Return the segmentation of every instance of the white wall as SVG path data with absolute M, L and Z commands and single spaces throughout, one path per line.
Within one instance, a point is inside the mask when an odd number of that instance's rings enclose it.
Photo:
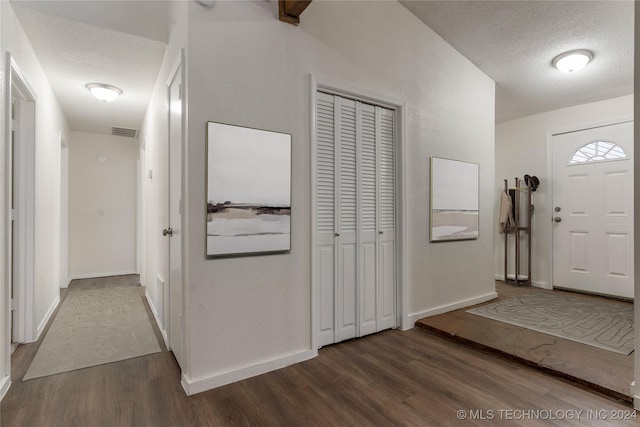
M 131 138 L 83 132 L 72 132 L 69 145 L 69 273 L 72 278 L 94 277 L 124 274 L 132 274 L 136 272 L 136 236 L 137 160 L 139 151 L 138 140 Z M 97 159 L 102 156 L 106 157 L 106 163 L 100 163 Z
M 166 337 L 168 300 L 162 296 L 168 292 L 168 239 L 162 236 L 162 230 L 168 226 L 168 117 L 167 80 L 180 54 L 180 50 L 186 46 L 186 22 L 187 2 L 170 2 L 169 14 L 170 18 L 170 38 L 150 101 L 139 133 L 140 151 L 144 156 L 145 171 L 141 174 L 145 215 L 144 222 L 145 229 L 144 233 L 145 259 L 143 263 L 145 270 L 141 275 L 143 285 L 146 286 L 147 298 L 161 330 Z M 165 289 L 157 289 L 157 277 L 165 281 Z
M 633 94 L 608 100 L 552 111 L 502 123 L 496 125 L 496 165 L 494 199 L 497 207 L 499 192 L 504 186 L 503 179 L 508 179 L 509 186 L 513 187 L 515 177 L 523 178 L 525 174 L 536 175 L 541 182 L 534 196 L 534 204 L 535 208 L 532 223 L 532 279 L 535 286 L 550 287 L 551 267 L 548 255 L 551 243 L 552 218 L 552 208 L 549 204 L 550 184 L 549 179 L 550 173 L 547 169 L 547 134 L 559 130 L 574 129 L 600 123 L 633 117 Z M 496 240 L 494 255 L 496 275 L 502 278 L 504 269 L 504 238 L 495 230 Z
M 311 348 L 310 197 L 310 74 L 406 101 L 406 122 L 407 230 L 408 284 L 405 312 L 410 320 L 494 295 L 493 243 L 494 177 L 494 83 L 397 2 L 316 2 L 308 6 L 298 27 L 277 21 L 277 2 L 217 2 L 209 10 L 194 2 L 189 2 L 188 89 L 189 102 L 188 183 L 187 199 L 189 234 L 187 265 L 190 361 L 185 377 L 194 392 L 257 372 L 279 360 L 294 360 Z M 292 133 L 293 139 L 292 249 L 290 254 L 205 260 L 205 122 L 209 120 Z M 480 239 L 461 242 L 429 243 L 429 155 L 480 163 Z
M 10 52 L 34 91 L 36 98 L 36 193 L 35 239 L 35 266 L 34 285 L 35 291 L 34 314 L 34 323 L 40 331 L 59 298 L 59 286 L 60 270 L 58 253 L 60 245 L 60 136 L 66 140 L 69 134 L 69 127 L 45 75 L 9 2 L 0 2 L 0 41 L 1 45 L 0 66 L 1 83 L 0 88 L 0 134 L 4 138 L 6 126 L 5 119 L 6 80 L 7 76 L 6 53 Z M 6 346 L 11 338 L 4 335 L 2 341 L 2 372 L 0 376 L 0 383 L 9 374 L 8 369 L 10 363 Z M 4 183 L 6 175 L 6 144 L 2 143 L 0 150 L 0 166 Z M 2 201 L 4 208 L 0 210 L 0 222 L 5 225 L 7 209 L 3 184 Z M 5 272 L 7 267 L 4 262 L 7 248 L 3 245 L 0 251 L 0 271 Z M 7 301 L 2 297 L 1 314 L 4 322 L 7 314 Z M 0 240 L 6 242 L 6 231 L 4 227 Z M 6 333 L 7 324 L 3 323 L 2 331 Z

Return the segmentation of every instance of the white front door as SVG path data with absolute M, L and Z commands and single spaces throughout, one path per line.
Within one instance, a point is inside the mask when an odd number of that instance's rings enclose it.
M 633 121 L 555 135 L 553 137 L 553 286 L 557 287 L 628 298 L 634 297 L 633 274 Z
M 182 74 L 182 65 L 178 65 L 169 81 L 169 202 L 169 229 L 165 230 L 169 238 L 169 326 L 168 337 L 169 345 L 179 365 L 183 367 L 183 294 L 182 271 L 182 147 L 182 98 L 181 94 Z

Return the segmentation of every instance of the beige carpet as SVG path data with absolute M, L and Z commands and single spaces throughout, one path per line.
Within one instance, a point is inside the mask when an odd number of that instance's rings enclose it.
M 71 290 L 67 295 L 33 360 L 23 380 L 31 379 L 146 355 L 161 351 L 154 333 L 137 287 L 131 286 L 89 290 Z
M 556 292 L 541 292 L 533 294 L 528 294 L 467 310 L 467 312 L 540 332 L 622 354 L 629 355 L 634 349 L 634 321 L 633 304 L 604 299 L 580 297 Z

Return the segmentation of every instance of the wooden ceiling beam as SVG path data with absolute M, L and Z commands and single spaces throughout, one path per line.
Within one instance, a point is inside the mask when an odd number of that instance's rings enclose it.
M 311 2 L 313 0 L 279 0 L 279 18 L 281 21 L 289 23 L 294 25 L 298 25 L 300 21 L 300 16 L 307 7 Z

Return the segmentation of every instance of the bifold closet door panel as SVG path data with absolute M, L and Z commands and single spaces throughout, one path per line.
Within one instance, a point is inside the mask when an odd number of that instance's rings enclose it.
M 335 321 L 335 286 L 337 274 L 335 266 L 336 256 L 336 211 L 335 207 L 337 202 L 335 187 L 336 160 L 335 145 L 336 138 L 335 113 L 335 97 L 324 93 L 317 93 L 316 123 L 316 232 L 316 292 L 318 339 L 318 346 L 328 345 L 336 342 L 334 329 Z
M 395 243 L 396 229 L 396 163 L 395 150 L 396 128 L 394 111 L 378 107 L 377 111 L 378 139 L 378 161 L 377 170 L 379 194 L 379 199 L 377 216 L 379 224 L 378 239 L 379 239 L 378 278 L 377 330 L 379 331 L 397 326 L 396 307 L 396 247 Z
M 338 173 L 336 177 L 337 191 L 337 216 L 338 273 L 336 290 L 337 294 L 337 307 L 336 340 L 340 341 L 358 336 L 357 309 L 358 296 L 357 291 L 357 213 L 358 207 L 357 196 L 358 192 L 357 173 L 357 142 L 356 101 L 342 98 L 336 96 L 336 121 L 337 125 L 336 134 L 336 140 Z
M 358 164 L 358 201 L 358 226 L 359 272 L 359 298 L 360 336 L 377 332 L 377 260 L 378 256 L 377 233 L 377 194 L 378 190 L 377 175 L 377 150 L 378 130 L 376 124 L 376 107 L 368 104 L 358 103 Z

